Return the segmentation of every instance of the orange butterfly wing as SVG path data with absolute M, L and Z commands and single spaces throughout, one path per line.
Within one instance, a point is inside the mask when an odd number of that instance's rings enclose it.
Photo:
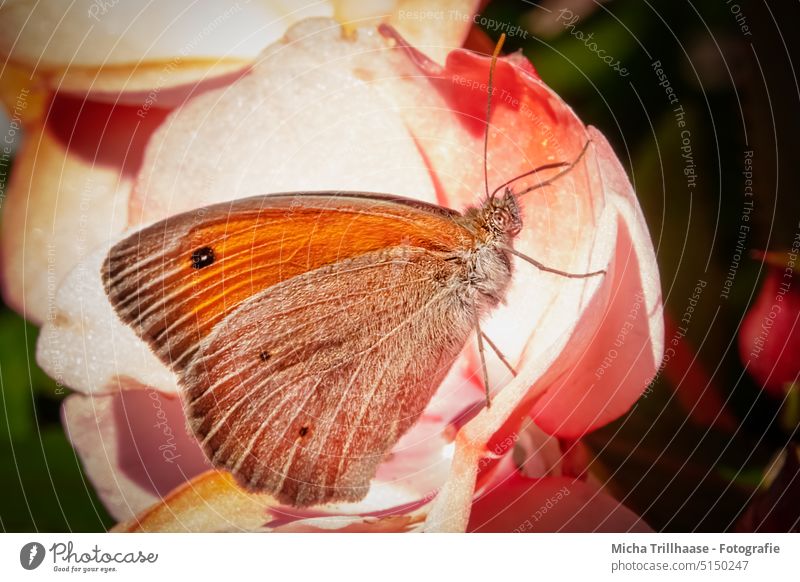
M 222 204 L 172 217 L 134 234 L 112 248 L 103 272 L 107 292 L 119 315 L 178 373 L 189 423 L 215 466 L 228 467 L 241 483 L 255 489 L 270 492 L 289 505 L 311 505 L 334 501 L 356 501 L 365 495 L 380 460 L 419 417 L 468 337 L 475 319 L 474 304 L 460 295 L 466 289 L 464 263 L 453 258 L 474 246 L 474 239 L 458 222 L 462 215 L 445 209 L 385 195 L 269 195 Z
M 262 290 L 316 268 L 383 248 L 405 246 L 444 251 L 471 247 L 473 238 L 455 221 L 461 215 L 445 208 L 387 195 L 321 193 L 268 195 L 236 200 L 173 216 L 129 236 L 111 249 L 103 270 L 104 284 L 111 302 L 121 319 L 132 326 L 164 362 L 180 371 L 187 365 L 199 344 L 223 318 L 248 298 Z

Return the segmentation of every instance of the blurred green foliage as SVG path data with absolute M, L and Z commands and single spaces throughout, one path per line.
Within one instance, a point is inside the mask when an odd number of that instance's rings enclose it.
M 35 364 L 36 328 L 3 306 L 0 312 L 0 442 L 0 457 L 3 461 L 2 484 L 0 491 L 0 531 L 101 531 L 108 528 L 113 522 L 97 498 L 91 485 L 84 477 L 79 461 L 66 437 L 60 422 L 60 403 L 67 394 Z

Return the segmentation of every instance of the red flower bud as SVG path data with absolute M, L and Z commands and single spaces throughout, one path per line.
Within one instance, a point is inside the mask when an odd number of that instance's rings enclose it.
M 771 395 L 783 398 L 788 384 L 796 381 L 800 372 L 800 321 L 800 286 L 794 266 L 798 254 L 794 253 L 784 254 L 769 254 L 763 256 L 768 268 L 768 272 L 755 303 L 747 313 L 741 327 L 738 339 L 740 356 L 751 376 Z

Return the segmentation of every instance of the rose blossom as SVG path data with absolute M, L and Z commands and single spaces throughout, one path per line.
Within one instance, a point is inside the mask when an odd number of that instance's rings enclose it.
M 482 327 L 515 366 L 515 378 L 488 352 L 492 406 L 475 414 L 483 398 L 475 346 L 469 345 L 418 422 L 401 440 L 380 468 L 367 497 L 362 502 L 302 511 L 277 505 L 270 497 L 242 491 L 225 472 L 211 471 L 192 436 L 186 434 L 173 376 L 114 314 L 103 293 L 98 270 L 109 245 L 99 248 L 67 275 L 55 298 L 55 315 L 42 329 L 38 358 L 44 368 L 84 395 L 71 395 L 64 407 L 65 425 L 89 475 L 114 515 L 132 529 L 268 529 L 293 527 L 467 530 L 472 506 L 499 508 L 479 495 L 488 488 L 497 494 L 509 483 L 533 505 L 553 488 L 543 476 L 540 487 L 524 482 L 507 460 L 515 446 L 499 455 L 491 452 L 531 420 L 548 434 L 573 439 L 623 414 L 640 394 L 660 363 L 663 340 L 660 290 L 652 244 L 626 174 L 602 134 L 581 121 L 541 80 L 526 59 L 514 54 L 498 61 L 488 161 L 490 184 L 498 185 L 541 164 L 574 160 L 590 139 L 585 159 L 554 184 L 522 197 L 524 227 L 515 248 L 554 268 L 576 272 L 607 268 L 606 276 L 577 280 L 560 278 L 518 261 L 508 299 Z M 461 209 L 478 202 L 482 193 L 482 147 L 489 59 L 463 50 L 451 51 L 443 68 L 390 32 L 367 28 L 348 38 L 332 20 L 303 20 L 261 54 L 247 74 L 218 89 L 199 95 L 168 116 L 151 136 L 128 197 L 128 224 L 132 229 L 178 212 L 254 194 L 324 189 L 389 192 Z M 631 527 L 637 520 L 591 486 L 572 481 L 560 483 L 586 504 L 597 501 Z M 534 176 L 516 185 L 520 190 L 540 178 Z M 611 347 L 623 328 L 625 340 Z
M 426 22 L 403 17 L 414 0 L 398 0 L 376 3 L 348 0 L 309 0 L 242 2 L 211 0 L 167 2 L 79 0 L 67 3 L 22 0 L 4 6 L 0 27 L 0 98 L 14 122 L 24 126 L 25 138 L 16 157 L 7 196 L 3 201 L 0 278 L 5 303 L 38 325 L 50 317 L 55 288 L 80 260 L 121 232 L 130 221 L 128 209 L 131 188 L 141 167 L 143 151 L 152 133 L 175 107 L 208 89 L 226 85 L 245 72 L 265 46 L 280 38 L 288 26 L 310 16 L 335 16 L 345 29 L 386 20 L 441 61 L 451 48 L 460 46 L 468 30 L 477 0 L 439 0 L 437 8 L 455 16 L 433 28 Z

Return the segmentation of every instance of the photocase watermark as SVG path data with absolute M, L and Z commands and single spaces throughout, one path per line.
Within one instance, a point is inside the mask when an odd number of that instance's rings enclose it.
M 54 572 L 77 574 L 119 572 L 119 565 L 148 564 L 156 563 L 159 557 L 158 553 L 139 550 L 129 551 L 105 551 L 97 544 L 87 550 L 77 549 L 72 541 L 53 543 L 47 550 L 40 542 L 30 542 L 21 547 L 19 558 L 21 567 L 27 570 L 33 570 L 41 566 L 49 555 Z
M 518 25 L 514 25 L 508 22 L 491 18 L 480 14 L 472 14 L 467 12 L 456 10 L 432 9 L 422 9 L 418 10 L 399 10 L 397 16 L 399 20 L 438 21 L 454 21 L 469 22 L 482 27 L 486 30 L 498 33 L 504 33 L 509 37 L 520 37 L 523 39 L 527 39 L 529 35 L 528 31 Z
M 563 499 L 570 495 L 569 489 L 565 486 L 564 486 L 551 496 L 527 519 L 511 532 L 514 533 L 522 533 L 530 531 L 535 528 L 535 524 L 539 521 Z
M 147 391 L 155 410 L 156 422 L 153 427 L 160 430 L 166 441 L 157 448 L 160 451 L 165 462 L 174 463 L 176 459 L 180 458 L 181 454 L 177 452 L 177 447 L 175 435 L 163 406 L 161 396 L 157 390 L 148 387 Z
M 689 296 L 688 301 L 680 320 L 681 326 L 679 326 L 676 335 L 680 333 L 680 338 L 684 337 L 692 320 L 695 309 L 702 293 L 707 286 L 707 282 L 700 278 L 693 289 L 692 294 Z
M 16 149 L 19 140 L 19 136 L 22 129 L 22 117 L 24 112 L 28 106 L 28 100 L 30 93 L 29 89 L 23 87 L 17 95 L 14 105 L 10 109 L 8 123 L 0 148 L 0 208 L 2 208 L 6 195 L 6 189 L 10 175 L 11 159 Z
M 651 63 L 651 68 L 656 76 L 659 85 L 664 90 L 669 104 L 673 106 L 672 112 L 679 132 L 681 157 L 683 161 L 683 172 L 686 182 L 687 191 L 691 191 L 696 187 L 698 174 L 693 154 L 690 129 L 687 127 L 686 114 L 682 105 L 660 60 L 656 60 Z
M 79 261 L 82 260 L 90 249 L 87 246 L 87 241 L 89 229 L 89 214 L 92 210 L 92 203 L 96 197 L 95 189 L 96 185 L 93 176 L 90 174 L 86 179 L 79 198 L 79 206 L 78 227 L 76 237 L 76 249 Z M 84 269 L 81 264 L 80 268 Z
M 507 22 L 497 20 L 479 15 L 474 15 L 472 18 L 473 23 L 483 27 L 487 30 L 495 32 L 504 33 L 509 37 L 520 37 L 523 39 L 527 39 L 529 34 L 528 31 L 517 25 L 512 25 Z
M 587 49 L 593 53 L 612 70 L 616 72 L 622 77 L 626 77 L 630 74 L 626 67 L 622 66 L 621 61 L 608 53 L 604 48 L 600 47 L 594 37 L 594 33 L 586 33 L 575 26 L 580 21 L 580 15 L 575 14 L 573 11 L 567 8 L 562 8 L 557 16 L 556 21 L 564 26 L 572 37 L 582 42 Z
M 100 17 L 104 16 L 119 3 L 119 0 L 94 0 L 90 5 L 87 12 L 88 17 L 93 19 L 98 22 L 100 22 Z
M 679 101 L 677 94 L 672 86 L 670 81 L 662 65 L 660 60 L 656 60 L 651 63 L 651 67 L 656 75 L 658 81 L 658 85 L 665 91 L 670 105 L 677 105 Z
M 159 554 L 152 552 L 145 553 L 141 550 L 126 552 L 105 552 L 97 544 L 87 551 L 76 551 L 73 542 L 69 541 L 65 543 L 61 542 L 54 543 L 49 549 L 53 563 L 53 571 L 58 572 L 83 573 L 107 573 L 117 571 L 117 565 L 124 564 L 153 564 L 158 560 Z
M 47 305 L 45 319 L 49 324 L 42 339 L 51 347 L 53 355 L 51 365 L 50 376 L 55 380 L 55 395 L 61 395 L 65 393 L 63 376 L 64 366 L 63 349 L 52 349 L 52 347 L 59 343 L 59 335 L 56 324 L 62 316 L 56 302 L 56 293 L 59 282 L 56 270 L 57 259 L 56 244 L 48 242 L 46 248 L 46 285 Z
M 492 86 L 492 98 L 495 103 L 501 102 L 516 110 L 517 114 L 523 116 L 537 128 L 542 136 L 541 140 L 549 152 L 553 152 L 554 159 L 561 161 L 569 161 L 553 129 L 552 124 L 544 121 L 530 106 L 527 101 L 517 98 L 509 90 Z M 470 90 L 477 90 L 488 97 L 488 84 L 482 80 L 478 80 L 460 75 L 453 75 L 451 79 L 452 83 Z
M 502 457 L 512 449 L 520 438 L 518 433 L 514 432 L 495 444 L 490 451 L 492 455 L 483 457 L 479 462 L 478 467 L 478 471 L 481 471 L 494 461 Z
M 752 173 L 753 155 L 753 150 L 748 150 L 744 152 L 744 161 L 742 174 L 744 178 L 744 197 L 741 217 L 737 236 L 737 240 L 733 255 L 719 297 L 723 299 L 728 299 L 730 292 L 739 269 L 742 256 L 746 249 L 746 244 L 750 229 L 749 224 L 754 206 L 753 175 Z
M 58 246 L 53 242 L 48 242 L 46 246 L 46 306 L 45 319 L 48 324 L 42 338 L 51 348 L 52 358 L 50 375 L 55 381 L 55 395 L 61 395 L 65 393 L 63 349 L 54 349 L 61 341 L 59 329 L 64 321 L 65 316 L 58 306 L 57 295 L 58 289 L 62 281 L 57 269 L 58 257 Z M 94 192 L 96 184 L 90 173 L 86 178 L 79 197 L 78 206 L 77 230 L 74 239 L 74 245 L 75 255 L 68 259 L 75 264 L 73 276 L 80 279 L 90 276 L 83 260 L 89 250 L 87 242 L 89 235 L 89 214 L 92 209 L 92 202 L 95 198 Z
M 41 543 L 35 542 L 29 542 L 22 547 L 20 551 L 20 563 L 23 568 L 27 570 L 33 570 L 40 566 L 45 558 L 46 552 L 44 547 Z

